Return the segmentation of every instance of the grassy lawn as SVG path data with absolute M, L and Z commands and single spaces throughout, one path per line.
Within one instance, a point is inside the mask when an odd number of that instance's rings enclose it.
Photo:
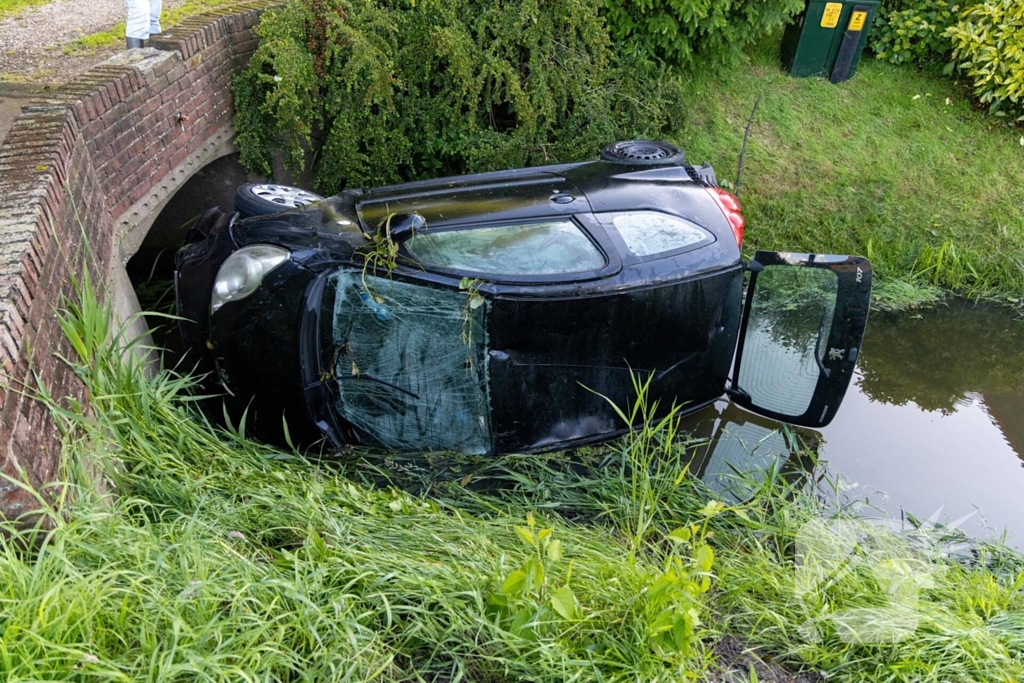
M 883 281 L 878 295 L 883 303 L 906 302 L 929 294 L 928 284 L 952 288 L 971 295 L 989 295 L 1016 300 L 1024 298 L 1024 130 L 1007 126 L 1004 120 L 973 111 L 964 91 L 944 77 L 881 63 L 866 55 L 855 78 L 837 87 L 822 79 L 789 78 L 778 63 L 776 38 L 751 51 L 749 65 L 734 70 L 687 74 L 686 126 L 676 137 L 693 161 L 711 160 L 720 176 L 734 181 L 744 129 L 755 101 L 761 97 L 747 152 L 740 193 L 747 219 L 747 247 L 868 255 Z

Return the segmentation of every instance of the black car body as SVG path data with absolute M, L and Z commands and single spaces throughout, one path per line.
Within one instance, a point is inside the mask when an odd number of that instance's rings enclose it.
M 245 218 L 212 210 L 200 217 L 177 258 L 176 289 L 183 339 L 213 383 L 221 386 L 231 409 L 259 428 L 262 438 L 310 444 L 372 444 L 403 451 L 450 450 L 479 454 L 552 450 L 606 439 L 627 429 L 615 409 L 635 399 L 637 378 L 649 384 L 647 396 L 659 415 L 675 405 L 692 412 L 722 396 L 734 366 L 729 395 L 738 404 L 777 419 L 812 427 L 830 422 L 851 378 L 866 321 L 871 281 L 870 263 L 858 257 L 758 252 L 748 265 L 741 259 L 742 221 L 735 198 L 718 189 L 711 167 L 694 168 L 672 147 L 631 142 L 609 147 L 599 161 L 497 172 L 356 190 L 282 213 Z M 744 304 L 744 270 L 751 274 Z M 636 150 L 662 150 L 645 157 Z

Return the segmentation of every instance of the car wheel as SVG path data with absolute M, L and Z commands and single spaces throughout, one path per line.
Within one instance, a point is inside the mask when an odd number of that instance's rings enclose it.
M 673 145 L 664 142 L 641 140 L 628 140 L 610 144 L 600 151 L 600 159 L 607 162 L 635 165 L 666 165 L 670 164 L 681 165 L 685 162 L 685 156 L 683 152 Z
M 323 199 L 320 195 L 303 190 L 299 188 L 285 185 L 259 183 L 242 185 L 237 189 L 234 204 L 236 210 L 244 217 L 273 214 L 278 213 L 302 206 Z

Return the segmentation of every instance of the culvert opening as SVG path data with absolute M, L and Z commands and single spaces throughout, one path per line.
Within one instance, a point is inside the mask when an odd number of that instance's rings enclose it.
M 126 270 L 142 310 L 146 315 L 147 327 L 152 330 L 153 342 L 164 351 L 165 363 L 172 366 L 182 357 L 183 349 L 176 323 L 160 314 L 174 314 L 174 258 L 193 220 L 208 209 L 217 207 L 226 212 L 234 211 L 235 192 L 241 184 L 264 181 L 262 176 L 248 173 L 240 166 L 238 153 L 219 158 L 196 172 L 174 195 L 160 212 L 134 256 L 126 263 Z

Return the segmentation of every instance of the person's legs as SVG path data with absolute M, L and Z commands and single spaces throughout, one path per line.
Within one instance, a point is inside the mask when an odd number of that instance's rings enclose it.
M 150 14 L 149 33 L 151 35 L 161 33 L 160 18 L 162 7 L 162 0 L 149 0 L 149 10 Z
M 125 34 L 129 48 L 142 46 L 140 41 L 148 38 L 150 22 L 150 0 L 125 0 L 127 9 L 127 16 Z

